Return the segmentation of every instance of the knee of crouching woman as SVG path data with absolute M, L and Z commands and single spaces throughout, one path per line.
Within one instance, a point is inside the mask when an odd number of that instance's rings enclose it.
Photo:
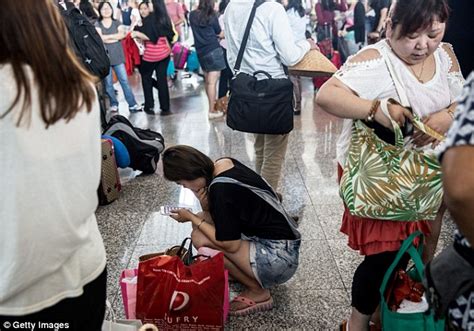
M 210 242 L 208 241 L 206 237 L 201 231 L 196 228 L 192 230 L 191 237 L 193 245 L 196 249 L 206 246 L 206 243 Z

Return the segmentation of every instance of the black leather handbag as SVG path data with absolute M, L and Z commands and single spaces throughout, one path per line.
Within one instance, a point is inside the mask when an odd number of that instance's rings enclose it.
M 227 125 L 232 129 L 244 132 L 264 134 L 288 134 L 293 128 L 293 84 L 288 78 L 278 79 L 273 79 L 270 74 L 264 71 L 257 71 L 252 74 L 248 74 L 239 72 L 243 56 L 254 17 L 257 8 L 262 2 L 259 0 L 254 3 L 246 28 L 234 69 L 235 75 L 231 81 L 230 86 L 230 96 L 227 115 Z M 256 79 L 259 74 L 266 75 L 265 79 Z M 284 67 L 286 74 L 287 72 L 286 67 Z

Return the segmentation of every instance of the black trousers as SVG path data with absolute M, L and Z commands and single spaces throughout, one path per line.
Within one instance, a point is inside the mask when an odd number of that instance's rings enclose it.
M 352 287 L 352 306 L 356 308 L 361 313 L 367 315 L 373 314 L 380 303 L 380 294 L 379 290 L 385 274 L 389 267 L 393 262 L 398 252 L 385 252 L 368 256 L 365 257 L 363 261 L 358 267 L 354 273 Z M 401 260 L 397 268 L 406 268 L 410 257 L 406 254 Z
M 152 62 L 142 61 L 140 68 L 140 71 L 142 79 L 142 85 L 144 93 L 145 103 L 145 109 L 153 109 L 154 105 L 153 90 L 154 84 L 152 76 L 154 71 L 156 74 L 156 80 L 157 82 L 155 87 L 158 88 L 158 93 L 159 97 L 160 107 L 162 111 L 170 111 L 170 99 L 168 86 L 167 81 L 167 70 L 170 59 L 170 57 L 168 57 L 158 62 Z
M 55 330 L 53 329 L 72 331 L 100 331 L 101 329 L 105 314 L 106 291 L 107 273 L 105 268 L 98 278 L 84 286 L 84 291 L 82 295 L 78 297 L 65 299 L 53 306 L 32 314 L 20 316 L 0 316 L 0 329 L 7 330 L 6 324 L 10 323 L 10 329 L 15 330 L 32 330 L 26 323 L 35 323 L 35 330 Z M 68 324 L 66 329 L 65 323 Z M 62 327 L 59 323 L 63 323 Z
M 231 70 L 227 61 L 226 54 L 226 50 L 227 49 L 223 48 L 225 62 L 226 64 L 226 68 L 222 70 L 221 71 L 218 88 L 218 98 L 221 98 L 227 95 L 227 93 L 229 90 L 229 85 L 231 80 L 233 76 L 232 70 Z

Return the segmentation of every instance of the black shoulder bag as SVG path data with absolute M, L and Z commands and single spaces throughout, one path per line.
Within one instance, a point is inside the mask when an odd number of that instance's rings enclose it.
M 293 128 L 293 84 L 288 78 L 278 79 L 273 79 L 270 74 L 264 71 L 256 71 L 252 75 L 239 72 L 243 56 L 245 50 L 251 27 L 258 6 L 264 2 L 257 0 L 254 4 L 248 21 L 242 42 L 234 68 L 234 76 L 230 84 L 230 97 L 228 106 L 227 121 L 227 125 L 232 129 L 244 132 L 264 134 L 288 134 Z M 269 78 L 259 80 L 255 77 L 259 74 L 265 75 Z M 284 67 L 286 75 L 288 70 Z

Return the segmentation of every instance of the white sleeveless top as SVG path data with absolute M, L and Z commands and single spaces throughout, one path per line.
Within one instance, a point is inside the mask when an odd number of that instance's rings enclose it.
M 365 48 L 359 52 L 369 49 L 379 50 L 380 57 L 367 61 L 350 63 L 351 58 L 333 75 L 362 98 L 369 100 L 391 98 L 400 101 L 385 61 L 384 56 L 389 56 L 397 75 L 404 85 L 406 94 L 414 113 L 422 118 L 448 107 L 461 93 L 464 81 L 462 74 L 458 71 L 450 71 L 453 65 L 451 58 L 443 47 L 443 42 L 434 53 L 436 68 L 436 72 L 431 80 L 421 84 L 409 70 L 409 69 L 392 51 L 385 39 L 375 44 Z M 345 119 L 343 128 L 337 144 L 337 160 L 340 165 L 344 165 L 350 142 L 351 135 L 352 119 Z

